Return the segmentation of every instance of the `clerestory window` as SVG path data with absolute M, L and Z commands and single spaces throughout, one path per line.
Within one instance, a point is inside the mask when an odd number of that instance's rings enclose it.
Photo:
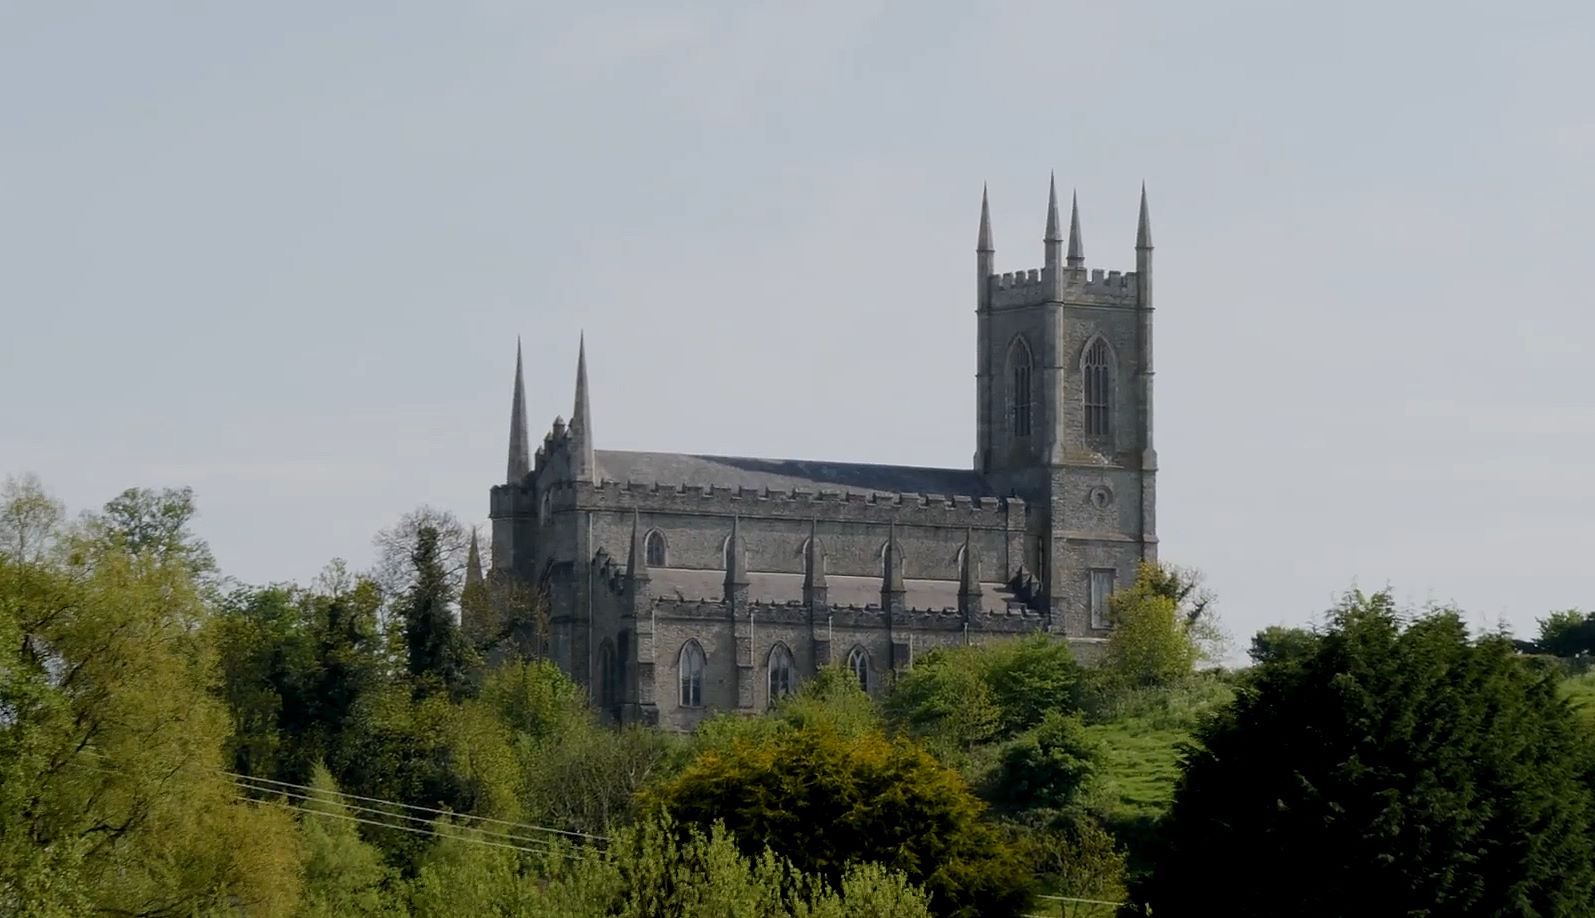
M 651 567 L 661 567 L 666 566 L 666 547 L 664 537 L 657 531 L 650 531 L 647 536 L 645 542 L 645 557 L 647 565 Z

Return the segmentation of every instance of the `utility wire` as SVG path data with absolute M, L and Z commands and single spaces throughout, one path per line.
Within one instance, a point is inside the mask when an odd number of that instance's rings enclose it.
M 345 802 L 332 797 L 314 795 L 324 791 L 305 792 L 276 788 L 256 787 L 238 781 L 235 785 L 242 790 L 279 795 L 300 801 L 305 804 L 320 803 L 335 805 L 350 810 L 389 818 L 406 820 L 430 827 L 435 820 L 424 817 L 387 811 Z M 545 845 L 557 840 L 516 835 L 502 830 L 489 829 L 473 826 L 466 827 L 496 838 L 520 843 Z M 459 814 L 464 818 L 477 818 L 463 814 Z
M 447 838 L 469 843 L 489 846 L 533 854 L 552 854 L 578 860 L 578 855 L 549 848 L 519 846 L 465 835 L 452 835 L 438 832 L 434 829 L 391 824 L 349 815 L 316 810 L 310 810 L 286 802 L 271 800 L 261 800 L 241 795 L 234 795 L 232 799 L 250 803 L 275 806 L 308 814 L 398 830 L 433 838 Z
M 473 815 L 378 798 L 316 788 L 306 785 L 240 774 L 219 769 L 215 772 L 228 778 L 235 788 L 245 791 L 280 794 L 309 802 L 328 802 L 366 813 L 423 823 L 428 829 L 422 829 L 365 819 L 355 819 L 363 823 L 441 837 L 431 827 L 433 820 L 400 812 L 389 812 L 346 802 L 334 798 L 341 797 L 442 816 L 493 823 L 534 832 L 540 832 L 598 842 L 608 842 L 608 837 L 579 832 Z M 515 835 L 511 832 L 474 826 L 465 826 L 476 831 L 527 844 L 546 844 L 549 840 Z M 68 762 L 78 767 L 108 774 L 125 774 L 114 766 L 108 769 L 84 763 Z M 95 750 L 83 749 L 79 753 L 105 761 L 109 756 Z M 339 818 L 355 818 L 317 811 L 305 810 Z M 235 799 L 262 802 L 255 798 L 239 795 Z M 332 799 L 312 795 L 333 795 Z M 538 850 L 560 853 L 544 848 Z M 290 808 L 304 809 L 290 804 Z
M 327 791 L 300 784 L 239 774 L 223 770 L 219 773 L 233 779 L 291 788 L 318 793 L 330 793 L 351 799 L 381 804 L 438 815 L 466 818 L 503 825 L 516 829 L 548 833 L 594 841 L 607 842 L 608 837 L 581 832 L 515 822 L 488 817 L 457 813 L 447 810 L 352 794 L 341 791 Z M 267 788 L 250 788 L 256 790 L 267 790 Z

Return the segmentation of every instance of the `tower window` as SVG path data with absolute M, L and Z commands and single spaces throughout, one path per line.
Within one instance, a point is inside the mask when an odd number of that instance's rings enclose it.
M 779 699 L 791 693 L 794 686 L 794 674 L 795 664 L 791 651 L 783 644 L 778 643 L 771 649 L 768 659 L 768 701 L 772 705 Z
M 1105 437 L 1111 433 L 1111 375 L 1112 355 L 1105 340 L 1098 338 L 1087 348 L 1082 365 L 1085 434 L 1089 437 Z
M 682 648 L 678 660 L 680 687 L 679 700 L 682 707 L 702 707 L 702 695 L 704 672 L 706 665 L 706 657 L 700 645 L 694 640 L 689 640 Z
M 1011 435 L 1016 438 L 1030 437 L 1032 430 L 1032 363 L 1030 350 L 1021 337 L 1015 341 L 1009 352 L 1009 427 Z
M 651 567 L 661 567 L 666 566 L 666 547 L 663 535 L 656 530 L 648 533 L 645 542 L 645 555 L 646 563 Z
M 1111 569 L 1092 569 L 1090 573 L 1090 610 L 1091 628 L 1104 629 L 1110 627 L 1109 614 L 1109 598 L 1115 589 L 1115 571 Z
M 847 661 L 848 668 L 858 680 L 861 689 L 867 693 L 869 689 L 869 654 L 862 646 L 856 646 L 849 654 Z

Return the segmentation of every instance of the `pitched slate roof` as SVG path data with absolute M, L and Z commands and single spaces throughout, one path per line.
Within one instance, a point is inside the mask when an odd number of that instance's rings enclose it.
M 597 450 L 598 479 L 695 487 L 709 485 L 783 491 L 795 490 L 938 494 L 948 496 L 992 496 L 992 491 L 980 473 L 963 469 L 943 469 L 816 461 L 609 450 Z

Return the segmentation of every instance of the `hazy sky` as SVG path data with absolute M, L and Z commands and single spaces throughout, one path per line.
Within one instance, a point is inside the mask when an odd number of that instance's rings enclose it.
M 981 182 L 990 182 L 999 271 L 1039 267 L 1048 171 L 1079 192 L 1088 265 L 1129 270 L 1139 183 L 1149 186 L 1157 256 L 1159 516 L 1163 558 L 1204 570 L 1239 647 L 1258 626 L 1312 621 L 1344 588 L 1392 586 L 1407 601 L 1456 601 L 1482 623 L 1504 618 L 1525 632 L 1549 609 L 1593 604 L 1595 396 L 1588 266 L 1595 243 L 1595 5 L 1587 3 L 890 3 L 861 0 L 754 3 L 0 3 L 0 473 L 34 470 L 74 509 L 96 506 L 127 486 L 194 486 L 202 530 L 227 572 L 249 581 L 306 580 L 335 555 L 367 564 L 372 533 L 421 502 L 485 523 L 488 486 L 502 479 L 515 335 L 524 336 L 534 439 L 570 407 L 578 331 L 586 329 L 598 446 L 966 467 L 974 450 L 974 245 Z

